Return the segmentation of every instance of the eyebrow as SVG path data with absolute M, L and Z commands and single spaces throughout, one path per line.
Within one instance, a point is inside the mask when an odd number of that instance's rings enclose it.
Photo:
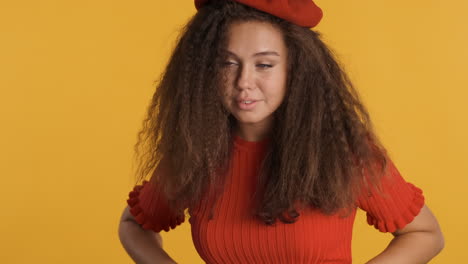
M 280 57 L 279 53 L 278 53 L 274 51 L 261 51 L 263 52 L 258 52 L 252 55 L 253 57 L 264 56 L 276 56 Z M 236 54 L 228 50 L 225 50 L 225 52 L 236 57 L 239 57 Z

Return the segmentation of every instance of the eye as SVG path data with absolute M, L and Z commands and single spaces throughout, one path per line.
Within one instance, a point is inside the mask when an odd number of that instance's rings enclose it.
M 266 69 L 274 67 L 272 66 L 274 65 L 266 64 L 257 64 L 256 66 L 262 69 Z
M 237 65 L 237 63 L 235 62 L 229 61 L 225 61 L 224 63 L 223 61 L 223 66 L 224 66 L 228 67 Z

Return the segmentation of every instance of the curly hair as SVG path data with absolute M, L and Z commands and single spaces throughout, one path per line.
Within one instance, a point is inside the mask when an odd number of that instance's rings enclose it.
M 222 186 L 233 148 L 233 129 L 237 120 L 223 107 L 221 99 L 224 79 L 221 66 L 224 59 L 223 51 L 227 44 L 227 33 L 230 25 L 241 22 L 256 21 L 270 23 L 281 31 L 288 51 L 287 83 L 288 91 L 281 106 L 275 111 L 270 143 L 259 172 L 259 183 L 262 191 L 257 193 L 256 215 L 267 224 L 272 224 L 278 219 L 286 223 L 295 222 L 299 215 L 297 205 L 312 206 L 329 215 L 343 209 L 353 209 L 356 205 L 356 200 L 365 187 L 378 185 L 379 179 L 386 171 L 387 153 L 377 137 L 368 113 L 351 82 L 331 51 L 320 38 L 320 34 L 308 28 L 301 27 L 271 15 L 230 0 L 212 2 L 199 10 L 183 28 L 165 71 L 158 82 L 135 146 L 135 152 L 138 163 L 137 180 L 141 181 L 151 174 L 151 179 L 161 185 L 173 209 L 182 213 L 187 207 L 196 206 L 210 186 Z M 167 173 L 161 174 L 153 173 L 158 166 L 164 166 Z

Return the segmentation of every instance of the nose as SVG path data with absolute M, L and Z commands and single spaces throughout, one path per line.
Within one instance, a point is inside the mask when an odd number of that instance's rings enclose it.
M 241 67 L 238 74 L 237 85 L 238 89 L 242 90 L 247 89 L 253 89 L 254 85 L 254 72 L 248 67 L 244 66 L 242 67 Z

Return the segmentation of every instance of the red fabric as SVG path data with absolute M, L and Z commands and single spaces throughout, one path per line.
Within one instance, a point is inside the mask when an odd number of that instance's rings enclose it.
M 235 0 L 235 1 L 284 19 L 300 26 L 312 28 L 316 26 L 319 23 L 323 16 L 322 10 L 311 0 L 273 0 Z M 197 10 L 210 1 L 211 0 L 195 0 L 195 6 Z
M 252 215 L 253 194 L 257 187 L 256 179 L 259 167 L 269 141 L 249 142 L 236 137 L 234 154 L 231 161 L 231 166 L 226 176 L 226 182 L 221 196 L 215 203 L 213 218 L 211 220 L 209 206 L 214 201 L 204 200 L 195 208 L 189 208 L 192 237 L 196 248 L 201 258 L 207 263 L 329 263 L 339 264 L 351 263 L 351 239 L 356 210 L 346 217 L 335 215 L 325 215 L 313 208 L 302 210 L 296 224 L 285 224 L 278 221 L 274 226 L 267 226 Z M 373 191 L 360 196 L 358 206 L 367 212 L 368 223 L 383 232 L 392 232 L 407 225 L 419 212 L 424 203 L 424 198 L 420 189 L 405 181 L 390 160 L 389 175 L 382 182 L 382 189 L 380 193 Z M 174 214 L 167 206 L 167 201 L 158 193 L 154 185 L 147 183 L 132 192 L 131 212 L 145 228 L 157 231 L 173 228 L 183 222 L 183 216 Z
M 393 232 L 404 227 L 408 223 L 412 221 L 419 212 L 424 203 L 424 197 L 422 194 L 422 190 L 410 183 L 405 182 L 401 175 L 391 160 L 388 161 L 388 173 L 387 177 L 383 177 L 381 181 L 382 187 L 382 193 L 375 188 L 362 194 L 358 200 L 358 206 L 366 212 L 368 224 L 373 226 L 382 232 Z
M 138 223 L 144 228 L 159 232 L 163 230 L 167 231 L 171 228 L 173 229 L 184 221 L 185 218 L 183 214 L 176 214 L 169 209 L 167 201 L 162 194 L 152 182 L 144 181 L 142 185 L 135 186 L 135 188 L 129 194 L 129 198 L 127 202 L 130 208 L 130 212 Z

